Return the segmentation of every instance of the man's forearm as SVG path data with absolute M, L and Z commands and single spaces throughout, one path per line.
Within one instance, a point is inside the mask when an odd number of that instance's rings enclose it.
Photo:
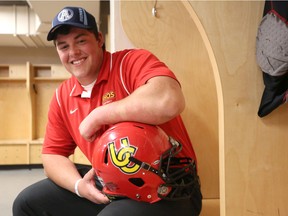
M 81 178 L 81 177 L 76 168 L 74 164 L 69 158 L 59 155 L 47 154 L 43 154 L 42 157 L 44 169 L 47 176 L 49 178 L 53 181 L 58 185 L 70 191 L 75 193 L 75 184 L 77 180 Z

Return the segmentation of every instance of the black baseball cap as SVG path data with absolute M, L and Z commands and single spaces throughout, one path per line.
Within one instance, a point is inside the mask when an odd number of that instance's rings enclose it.
M 62 26 L 65 25 L 87 29 L 93 29 L 97 31 L 98 31 L 96 21 L 94 16 L 89 13 L 84 9 L 80 7 L 65 7 L 56 15 L 52 22 L 52 27 L 49 32 L 47 36 L 47 40 L 49 41 L 54 40 L 56 35 L 55 33 L 56 29 L 57 29 Z

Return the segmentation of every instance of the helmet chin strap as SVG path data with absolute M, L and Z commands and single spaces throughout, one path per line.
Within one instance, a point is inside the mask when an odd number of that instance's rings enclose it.
M 142 168 L 148 171 L 150 171 L 159 176 L 166 182 L 168 179 L 167 180 L 167 176 L 169 169 L 169 165 L 174 163 L 176 161 L 173 161 L 174 156 L 178 154 L 182 149 L 182 145 L 177 141 L 171 137 L 169 137 L 169 141 L 172 146 L 172 147 L 163 153 L 160 157 L 160 162 L 159 167 L 160 168 L 156 169 L 149 164 L 139 160 L 136 158 L 132 156 L 128 159 L 132 162 L 140 166 L 140 168 Z M 163 159 L 167 159 L 167 161 L 166 166 L 168 163 L 168 165 L 164 171 L 162 165 Z M 177 162 L 181 162 L 179 161 L 177 160 Z
M 129 159 L 130 161 L 140 166 L 140 168 L 142 168 L 148 171 L 150 171 L 157 175 L 159 175 L 159 171 L 151 166 L 150 164 L 143 162 L 139 160 L 134 157 L 131 156 Z

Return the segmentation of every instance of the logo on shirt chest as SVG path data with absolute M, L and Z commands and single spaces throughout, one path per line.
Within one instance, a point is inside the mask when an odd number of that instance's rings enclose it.
M 79 109 L 77 108 L 73 109 L 70 109 L 70 113 L 71 115 L 77 111 Z
M 104 94 L 103 93 L 102 100 L 102 104 L 104 104 L 109 103 L 115 100 L 116 95 L 114 91 L 110 91 L 108 92 Z

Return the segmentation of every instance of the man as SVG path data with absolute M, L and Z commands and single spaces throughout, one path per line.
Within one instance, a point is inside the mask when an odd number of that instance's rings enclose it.
M 28 187 L 18 195 L 13 206 L 13 216 L 67 215 L 71 216 L 88 215 L 128 215 L 138 216 L 151 215 L 199 215 L 201 208 L 201 198 L 200 185 L 194 185 L 195 189 L 190 198 L 172 202 L 161 200 L 153 204 L 133 200 L 128 198 L 110 201 L 106 195 L 102 193 L 93 169 L 78 169 L 68 158 L 73 152 L 77 145 L 91 162 L 98 138 L 112 125 L 121 122 L 129 121 L 157 125 L 162 128 L 165 132 L 183 144 L 182 155 L 196 160 L 195 154 L 180 115 L 185 106 L 184 98 L 179 84 L 174 74 L 152 54 L 145 50 L 125 50 L 111 54 L 105 50 L 103 36 L 97 29 L 95 18 L 82 8 L 72 7 L 66 7 L 57 14 L 52 23 L 52 27 L 46 39 L 53 40 L 62 63 L 72 77 L 60 85 L 51 101 L 42 153 L 43 164 L 45 172 L 48 178 Z

